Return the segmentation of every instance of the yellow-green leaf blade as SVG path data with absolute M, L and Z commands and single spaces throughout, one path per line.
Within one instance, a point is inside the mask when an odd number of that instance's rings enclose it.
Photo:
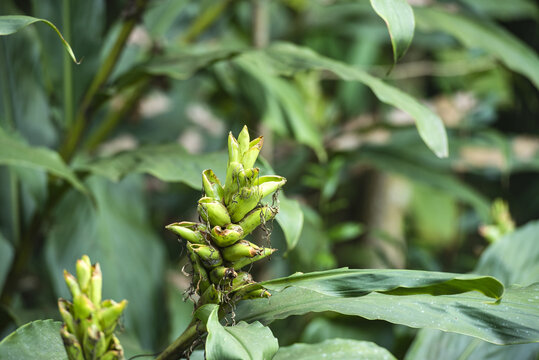
M 414 33 L 415 22 L 413 10 L 405 0 L 371 0 L 370 2 L 372 7 L 379 16 L 383 19 L 387 26 L 390 35 L 395 63 L 404 56 L 412 41 Z

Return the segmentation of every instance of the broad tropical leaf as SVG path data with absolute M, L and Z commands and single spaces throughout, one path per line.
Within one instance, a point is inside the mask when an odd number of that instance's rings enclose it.
M 83 193 L 87 193 L 87 189 L 78 179 L 73 172 L 63 161 L 59 155 L 55 152 L 46 148 L 30 146 L 12 137 L 5 133 L 0 129 L 0 164 L 43 169 L 50 173 L 66 180 L 75 188 Z
M 48 360 L 67 360 L 67 356 L 60 334 L 61 322 L 50 320 L 39 320 L 23 325 L 0 342 L 0 359 L 5 360 L 31 360 L 35 359 Z
M 280 348 L 273 360 L 318 360 L 323 358 L 327 359 L 354 360 L 360 359 L 365 360 L 394 360 L 395 358 L 389 351 L 371 342 L 346 339 L 330 339 L 323 342 L 315 344 L 303 344 L 299 343 L 289 346 Z
M 475 272 L 479 274 L 494 275 L 507 285 L 514 283 L 526 285 L 539 281 L 539 248 L 537 244 L 539 229 L 539 222 L 535 221 L 504 237 L 490 246 L 481 257 Z M 523 344 L 499 347 L 480 340 L 456 334 L 450 334 L 429 329 L 422 329 L 405 357 L 409 360 L 417 359 L 434 358 L 442 360 L 456 359 L 466 355 L 468 359 L 536 359 L 539 354 L 539 343 L 531 344 Z
M 114 181 L 118 181 L 127 175 L 133 173 L 148 173 L 164 181 L 171 182 L 182 182 L 194 188 L 201 189 L 201 175 L 202 171 L 209 168 L 213 169 L 220 178 L 224 179 L 227 155 L 223 152 L 198 155 L 190 154 L 182 147 L 178 144 L 167 144 L 165 145 L 152 145 L 144 147 L 131 151 L 123 152 L 113 156 L 103 158 L 87 163 L 80 165 L 80 169 L 88 170 L 95 174 L 103 176 Z
M 76 58 L 70 46 L 55 25 L 49 21 L 44 19 L 41 19 L 23 15 L 8 15 L 6 16 L 0 16 L 0 36 L 5 35 L 9 35 L 14 33 L 27 26 L 37 22 L 42 22 L 46 24 L 54 30 L 57 34 L 61 40 L 66 50 L 69 54 L 73 61 L 78 64 L 79 62 Z
M 219 306 L 214 304 L 204 305 L 204 306 L 198 310 L 196 315 L 206 323 L 206 327 L 208 334 L 205 347 L 206 357 L 207 360 L 228 360 L 243 359 L 258 360 L 271 359 L 278 349 L 278 344 L 277 340 L 273 335 L 270 329 L 257 322 L 250 324 L 241 322 L 233 326 L 221 326 L 218 315 L 219 310 Z
M 497 280 L 491 277 L 428 272 L 407 270 L 354 270 L 341 269 L 332 271 L 292 276 L 261 283 L 273 293 L 269 299 L 242 301 L 236 310 L 236 319 L 248 321 L 258 320 L 264 323 L 294 315 L 298 315 L 313 312 L 332 311 L 348 315 L 355 315 L 370 319 L 380 319 L 417 328 L 431 328 L 473 336 L 496 344 L 510 344 L 539 341 L 539 330 L 536 325 L 539 321 L 539 283 L 528 287 L 518 287 L 506 289 L 501 300 L 494 300 L 502 295 L 503 287 Z
M 387 26 L 390 35 L 395 63 L 404 56 L 412 41 L 414 32 L 415 23 L 413 10 L 405 0 L 371 0 L 371 5 L 377 14 L 383 19 Z

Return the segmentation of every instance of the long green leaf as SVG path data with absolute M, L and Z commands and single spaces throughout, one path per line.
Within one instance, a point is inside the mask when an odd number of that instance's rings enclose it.
M 0 343 L 0 359 L 5 360 L 32 360 L 36 359 L 45 360 L 67 360 L 67 356 L 60 334 L 61 322 L 50 320 L 40 320 L 31 322 L 22 326 L 5 338 Z
M 506 284 L 517 283 L 527 285 L 539 281 L 539 248 L 537 244 L 539 229 L 539 221 L 535 221 L 504 237 L 490 246 L 483 254 L 475 271 L 476 273 L 495 276 Z M 444 360 L 448 360 L 464 358 L 471 359 L 493 359 L 497 360 L 510 359 L 535 359 L 539 352 L 539 343 L 531 344 L 524 344 L 500 347 L 479 340 L 456 334 L 450 334 L 429 329 L 422 329 L 406 356 L 407 360 L 433 358 Z
M 375 11 L 386 23 L 390 35 L 393 51 L 394 59 L 394 63 L 404 56 L 412 41 L 414 33 L 415 22 L 414 17 L 414 12 L 406 0 L 370 0 L 371 5 Z
M 30 146 L 9 136 L 0 130 L 0 164 L 44 169 L 50 173 L 66 180 L 75 188 L 83 193 L 87 193 L 87 189 L 78 179 L 73 172 L 63 161 L 59 155 L 55 152 L 46 148 L 36 147 Z
M 539 57 L 533 50 L 507 31 L 500 27 L 492 23 L 477 19 L 473 19 L 461 14 L 451 13 L 435 8 L 418 8 L 415 9 L 416 18 L 419 26 L 427 29 L 444 31 L 454 36 L 467 47 L 480 48 L 491 54 L 500 60 L 509 68 L 516 72 L 520 73 L 529 78 L 536 87 L 539 88 Z
M 86 170 L 98 175 L 106 177 L 114 181 L 118 181 L 130 173 L 148 173 L 164 181 L 171 182 L 182 182 L 194 188 L 201 189 L 201 175 L 202 171 L 208 168 L 213 169 L 220 178 L 224 179 L 226 163 L 226 154 L 221 152 L 199 155 L 190 154 L 182 147 L 178 144 L 167 144 L 165 145 L 152 145 L 140 148 L 132 151 L 128 151 L 79 165 L 79 169 Z
M 240 61 L 247 62 L 265 72 L 269 72 L 278 75 L 290 76 L 299 71 L 314 70 L 329 71 L 345 81 L 358 81 L 368 86 L 381 101 L 396 107 L 411 115 L 415 120 L 418 131 L 421 137 L 430 149 L 439 157 L 446 157 L 448 153 L 447 135 L 441 119 L 434 113 L 411 96 L 373 76 L 362 70 L 322 56 L 309 49 L 286 43 L 279 43 L 262 50 L 251 51 L 239 56 Z
M 37 22 L 42 22 L 46 24 L 54 30 L 57 34 L 61 40 L 66 50 L 69 54 L 73 61 L 78 64 L 80 63 L 76 58 L 70 46 L 55 25 L 47 20 L 32 17 L 23 15 L 8 15 L 6 16 L 0 16 L 0 36 L 5 35 L 9 35 L 14 33 L 20 30 L 25 27 Z
M 250 324 L 241 322 L 233 326 L 221 326 L 218 315 L 219 310 L 219 306 L 214 304 L 204 305 L 204 306 L 198 310 L 196 315 L 206 323 L 206 327 L 208 334 L 205 347 L 206 355 L 206 360 L 234 360 L 238 359 L 253 360 L 260 360 L 271 359 L 279 348 L 277 340 L 273 335 L 270 329 L 257 322 Z
M 325 295 L 341 297 L 358 297 L 374 292 L 403 295 L 425 294 L 438 295 L 458 294 L 471 291 L 478 291 L 491 298 L 499 299 L 503 293 L 503 285 L 495 278 L 486 276 L 466 275 L 447 273 L 404 270 L 353 270 L 345 268 L 332 270 L 293 275 L 289 277 L 266 281 L 262 285 L 271 290 L 281 291 L 288 287 L 292 286 L 315 291 Z
M 502 299 L 495 301 L 480 292 L 496 297 L 501 295 L 502 285 L 492 277 L 472 276 L 405 270 L 340 270 L 308 274 L 273 280 L 263 284 L 273 295 L 268 299 L 244 301 L 239 304 L 235 312 L 237 319 L 248 321 L 258 320 L 264 323 L 294 315 L 299 315 L 311 312 L 330 311 L 372 319 L 379 319 L 416 328 L 431 328 L 473 336 L 496 344 L 510 344 L 539 341 L 539 283 L 526 288 L 515 287 L 505 290 Z
M 371 342 L 346 339 L 330 339 L 323 342 L 315 344 L 302 344 L 300 343 L 285 347 L 281 347 L 273 359 L 274 360 L 318 360 L 323 358 L 327 359 L 354 360 L 360 359 L 365 360 L 394 360 L 395 358 L 389 351 Z

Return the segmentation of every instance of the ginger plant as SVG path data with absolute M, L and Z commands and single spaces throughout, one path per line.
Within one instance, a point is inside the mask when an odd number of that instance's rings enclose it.
M 259 176 L 260 168 L 253 167 L 263 144 L 262 136 L 251 141 L 246 125 L 240 133 L 237 140 L 230 132 L 228 139 L 228 159 L 226 178 L 224 186 L 211 169 L 204 170 L 202 174 L 203 196 L 198 202 L 197 208 L 201 223 L 183 221 L 170 224 L 166 228 L 185 240 L 192 271 L 192 291 L 200 296 L 196 307 L 209 303 L 222 304 L 239 300 L 270 296 L 269 292 L 261 287 L 253 289 L 254 282 L 249 272 L 242 270 L 247 266 L 272 254 L 276 249 L 260 247 L 244 239 L 258 227 L 273 219 L 278 211 L 278 206 L 261 203 L 263 199 L 273 194 L 286 183 L 286 178 L 275 175 Z
M 112 300 L 102 300 L 102 275 L 99 263 L 92 265 L 89 257 L 85 254 L 76 264 L 76 277 L 64 270 L 64 278 L 73 298 L 73 302 L 60 298 L 58 302 L 59 310 L 64 322 L 60 332 L 69 360 L 119 360 L 124 359 L 123 349 L 114 333 L 121 315 L 128 301 L 123 300 L 119 303 Z

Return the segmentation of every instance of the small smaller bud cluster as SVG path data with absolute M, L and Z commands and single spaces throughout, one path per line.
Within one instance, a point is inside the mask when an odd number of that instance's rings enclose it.
M 259 137 L 251 141 L 246 126 L 236 139 L 230 132 L 228 140 L 229 159 L 224 187 L 211 169 L 203 171 L 202 176 L 204 195 L 198 202 L 198 210 L 202 223 L 188 222 L 184 221 L 171 224 L 165 227 L 187 241 L 186 245 L 193 272 L 192 286 L 201 299 L 200 303 L 220 303 L 233 297 L 245 299 L 270 296 L 269 292 L 261 287 L 248 292 L 242 291 L 249 285 L 255 284 L 250 274 L 240 270 L 250 264 L 271 255 L 276 249 L 260 247 L 244 239 L 258 227 L 273 219 L 279 210 L 276 206 L 265 205 L 261 203 L 262 199 L 272 194 L 282 187 L 287 180 L 283 177 L 274 175 L 268 176 L 259 176 L 260 169 L 253 167 L 263 144 L 263 138 Z M 254 289 L 251 285 L 248 289 Z
M 493 224 L 485 225 L 480 226 L 479 231 L 480 235 L 481 235 L 490 242 L 492 243 L 497 241 L 504 236 L 514 231 L 515 227 L 515 223 L 510 214 L 508 204 L 501 199 L 496 199 L 492 205 L 491 210 L 491 217 Z
M 73 303 L 61 298 L 57 301 L 64 324 L 60 331 L 69 360 L 90 360 L 94 359 L 107 360 L 117 360 L 124 359 L 123 349 L 113 332 L 127 303 L 126 299 L 118 303 L 112 300 L 102 300 L 102 276 L 99 263 L 92 265 L 88 256 L 84 255 L 76 264 L 76 278 L 64 269 L 64 278 L 73 298 Z

